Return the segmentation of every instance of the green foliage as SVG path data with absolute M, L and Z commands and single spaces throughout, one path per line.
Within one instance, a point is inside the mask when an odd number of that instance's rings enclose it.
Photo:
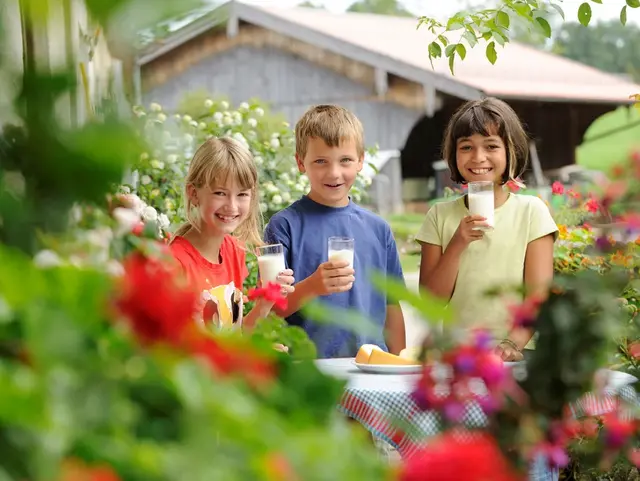
M 407 17 L 414 17 L 414 15 L 403 7 L 400 1 L 396 0 L 359 0 L 351 5 L 346 11 L 350 12 L 369 13 L 394 16 Z

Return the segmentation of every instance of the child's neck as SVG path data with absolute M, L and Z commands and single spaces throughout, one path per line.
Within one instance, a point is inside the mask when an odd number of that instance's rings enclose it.
M 205 259 L 214 264 L 221 264 L 220 249 L 224 236 L 214 235 L 208 235 L 206 232 L 197 230 L 193 228 L 187 232 L 184 237 L 192 244 Z
M 494 189 L 494 205 L 496 209 L 501 206 L 505 203 L 508 198 L 510 194 L 507 190 L 504 189 L 502 185 L 495 184 Z

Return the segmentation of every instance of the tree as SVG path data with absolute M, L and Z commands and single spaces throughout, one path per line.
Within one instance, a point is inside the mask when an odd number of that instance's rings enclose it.
M 423 25 L 437 37 L 428 45 L 428 53 L 430 60 L 444 56 L 448 59 L 450 69 L 453 74 L 456 57 L 462 60 L 466 57 L 467 47 L 473 48 L 480 43 L 484 43 L 486 57 L 493 65 L 497 60 L 496 44 L 503 45 L 513 39 L 512 24 L 514 20 L 524 21 L 531 32 L 537 32 L 549 40 L 552 36 L 552 25 L 549 20 L 550 16 L 566 18 L 560 4 L 549 2 L 510 0 L 500 0 L 495 7 L 482 9 L 471 12 L 458 12 L 444 23 L 430 17 L 420 17 L 418 27 Z M 592 15 L 592 4 L 600 4 L 601 0 L 591 0 L 580 5 L 577 16 L 578 22 L 585 27 L 589 25 Z M 626 0 L 626 4 L 621 2 L 620 23 L 626 25 L 628 8 L 640 8 L 640 0 Z M 456 42 L 451 42 L 449 37 L 450 33 Z
M 371 13 L 383 15 L 410 17 L 414 17 L 416 16 L 404 8 L 398 0 L 361 0 L 351 5 L 347 10 L 348 12 Z
M 635 80 L 640 80 L 640 39 L 640 28 L 632 24 L 624 26 L 620 22 L 615 21 L 600 22 L 590 28 L 586 28 L 575 22 L 563 24 L 559 29 L 554 44 L 554 51 L 566 57 L 608 72 L 632 75 Z

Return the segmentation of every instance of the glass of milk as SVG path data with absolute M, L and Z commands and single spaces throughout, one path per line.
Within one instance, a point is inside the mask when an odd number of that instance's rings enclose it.
M 486 218 L 486 222 L 492 229 L 494 226 L 494 183 L 491 181 L 480 181 L 476 182 L 468 182 L 468 200 L 469 210 L 472 215 L 479 215 Z M 477 227 L 474 229 L 483 230 L 487 230 L 485 227 Z
M 278 283 L 277 278 L 282 271 L 286 269 L 283 246 L 282 244 L 273 244 L 257 247 L 257 253 L 259 276 L 263 286 L 270 282 L 274 283 Z
M 349 263 L 349 267 L 353 268 L 354 262 L 354 239 L 346 237 L 329 237 L 328 242 L 328 261 L 345 261 Z

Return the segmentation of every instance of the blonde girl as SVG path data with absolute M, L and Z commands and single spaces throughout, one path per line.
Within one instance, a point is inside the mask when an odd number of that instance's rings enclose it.
M 258 319 L 268 315 L 273 306 L 272 302 L 260 298 L 253 309 L 243 318 L 242 310 L 243 302 L 242 287 L 247 276 L 246 257 L 247 246 L 261 246 L 262 219 L 259 204 L 257 168 L 250 152 L 244 145 L 232 138 L 209 138 L 196 151 L 190 164 L 184 188 L 184 200 L 187 222 L 178 228 L 170 243 L 171 253 L 181 266 L 189 281 L 203 296 L 204 303 L 202 319 L 206 324 L 212 323 L 217 327 L 252 327 Z M 293 291 L 293 272 L 288 269 L 281 272 L 278 279 L 286 293 Z

